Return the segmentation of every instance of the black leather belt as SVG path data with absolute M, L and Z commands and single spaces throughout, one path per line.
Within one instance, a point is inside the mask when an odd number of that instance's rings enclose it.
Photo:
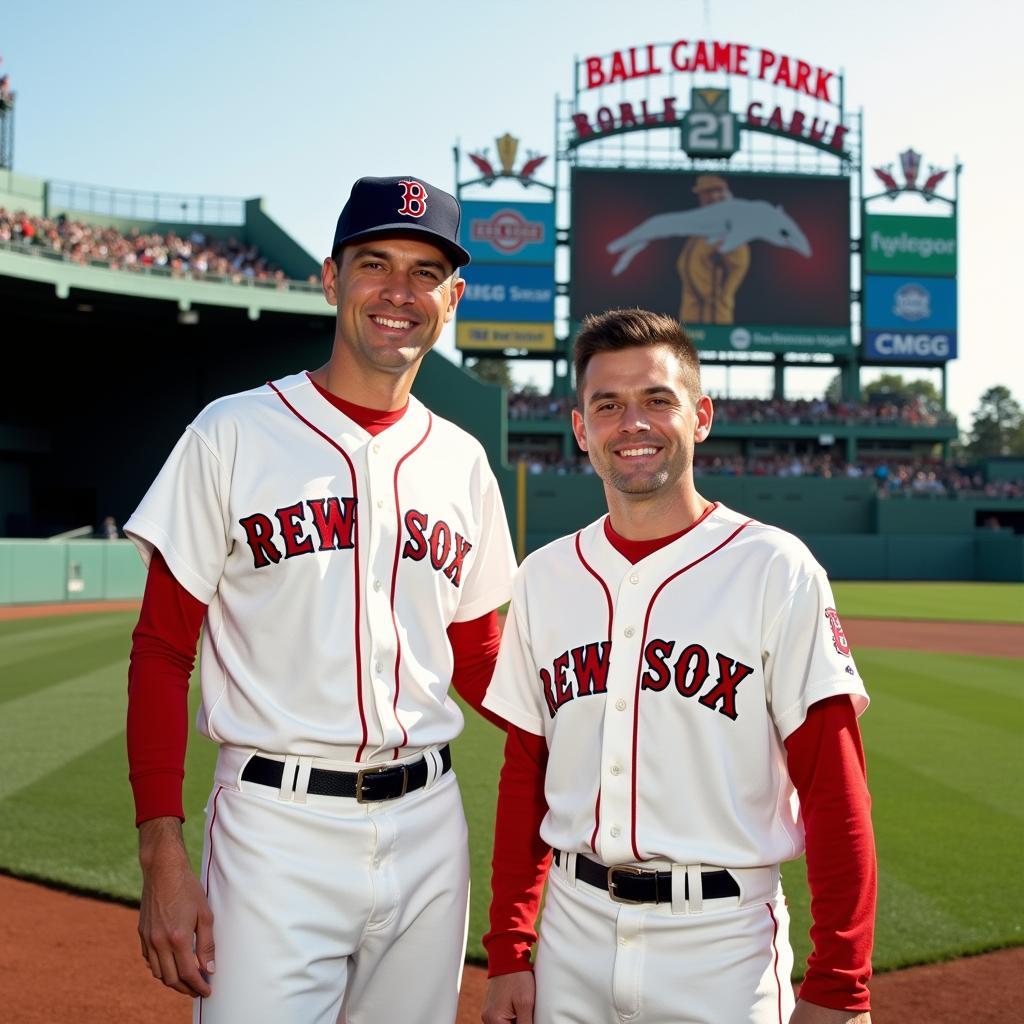
M 388 764 L 364 769 L 357 772 L 347 772 L 313 768 L 310 772 L 307 790 L 308 794 L 354 798 L 361 803 L 394 799 L 425 786 L 428 774 L 427 762 L 425 758 L 411 764 L 395 765 Z M 255 754 L 248 762 L 242 773 L 241 780 L 269 786 L 281 788 L 284 763 Z M 451 754 L 449 745 L 445 745 L 440 751 L 443 775 L 451 769 Z
M 605 866 L 577 853 L 575 873 L 577 879 L 608 892 L 614 902 L 633 904 L 670 902 L 672 898 L 672 872 L 660 871 L 625 865 Z M 740 896 L 739 884 L 727 870 L 702 871 L 702 899 L 712 899 Z M 560 865 L 561 852 L 556 850 L 554 854 L 555 863 Z M 685 884 L 685 899 L 689 898 L 688 878 Z

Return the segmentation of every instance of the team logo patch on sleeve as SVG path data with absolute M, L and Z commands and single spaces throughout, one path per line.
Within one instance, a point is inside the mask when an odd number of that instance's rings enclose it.
M 839 619 L 837 612 L 834 608 L 826 608 L 825 615 L 832 630 L 834 646 L 838 653 L 847 657 L 851 657 L 851 652 L 849 644 Z

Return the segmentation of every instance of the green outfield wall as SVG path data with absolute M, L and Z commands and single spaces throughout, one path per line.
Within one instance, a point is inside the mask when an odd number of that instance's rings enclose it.
M 115 541 L 102 540 L 60 541 L 0 540 L 0 604 L 58 603 L 132 599 L 141 597 L 145 581 L 145 570 L 133 543 L 127 540 Z

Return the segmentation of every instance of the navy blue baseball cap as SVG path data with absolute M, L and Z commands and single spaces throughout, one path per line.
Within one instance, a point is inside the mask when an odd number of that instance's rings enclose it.
M 332 252 L 336 252 L 339 246 L 370 238 L 398 234 L 414 236 L 434 244 L 449 256 L 455 269 L 470 263 L 470 254 L 457 242 L 462 211 L 455 197 L 421 179 L 410 176 L 380 178 L 367 176 L 356 181 L 337 222 Z

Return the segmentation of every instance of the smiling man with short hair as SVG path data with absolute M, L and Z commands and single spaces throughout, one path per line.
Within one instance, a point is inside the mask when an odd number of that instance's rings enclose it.
M 143 956 L 157 979 L 195 999 L 194 1018 L 206 1024 L 335 1024 L 336 1020 L 450 1024 L 456 1015 L 468 896 L 467 830 L 449 747 L 464 723 L 448 684 L 477 707 L 491 674 L 498 645 L 497 607 L 507 600 L 515 563 L 499 489 L 478 441 L 431 412 L 409 393 L 422 360 L 453 316 L 464 287 L 457 270 L 470 259 L 458 242 L 460 210 L 455 198 L 419 178 L 360 178 L 338 219 L 332 254 L 322 263 L 323 294 L 337 312 L 332 353 L 326 364 L 211 403 L 190 425 L 127 526 L 149 569 L 129 676 L 128 746 L 144 876 L 139 928 Z M 220 745 L 199 880 L 191 871 L 181 834 L 188 677 L 204 622 L 199 730 Z
M 574 434 L 603 482 L 609 515 L 529 555 L 516 576 L 499 659 L 484 705 L 510 722 L 499 790 L 492 879 L 491 931 L 485 938 L 492 980 L 483 1014 L 484 1024 L 679 1024 L 865 1024 L 869 1019 L 868 989 L 876 888 L 873 833 L 857 717 L 868 703 L 823 570 L 799 539 L 708 500 L 694 486 L 693 453 L 713 427 L 713 401 L 701 392 L 697 352 L 677 321 L 633 308 L 586 318 L 574 347 L 578 407 L 573 413 Z M 815 948 L 796 1007 L 789 980 L 793 959 L 778 866 L 806 849 Z M 530 958 L 544 877 L 548 883 L 534 978 Z

